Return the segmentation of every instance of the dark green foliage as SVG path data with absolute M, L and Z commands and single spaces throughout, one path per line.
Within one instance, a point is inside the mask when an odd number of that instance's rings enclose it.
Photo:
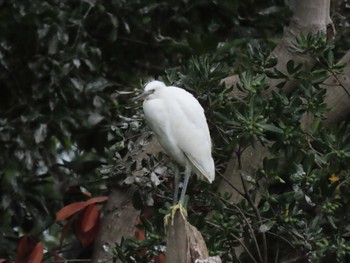
M 292 60 L 287 63 L 287 74 L 276 71 L 268 77 L 282 79 L 280 88 L 291 79 L 298 79 L 297 89 L 287 94 L 281 89 L 274 89 L 271 99 L 263 96 L 264 92 L 268 87 L 266 81 L 267 75 L 273 68 L 275 61 L 267 61 L 266 54 L 260 53 L 261 47 L 250 45 L 249 49 L 255 50 L 254 56 L 259 57 L 256 66 L 240 75 L 240 82 L 233 88 L 243 91 L 245 96 L 232 96 L 232 89 L 226 89 L 218 82 L 225 76 L 227 69 L 224 56 L 201 56 L 192 58 L 187 65 L 169 70 L 163 78 L 168 84 L 175 84 L 192 91 L 204 106 L 214 143 L 214 151 L 218 175 L 225 170 L 223 165 L 234 150 L 243 170 L 245 164 L 240 162 L 240 157 L 247 147 L 261 144 L 269 150 L 270 154 L 255 175 L 241 173 L 242 180 L 254 187 L 247 193 L 242 193 L 244 198 L 237 204 L 228 203 L 228 196 L 218 196 L 203 183 L 191 182 L 190 187 L 189 219 L 205 236 L 212 255 L 220 255 L 224 262 L 264 262 L 265 254 L 268 262 L 286 262 L 328 262 L 331 258 L 343 263 L 349 258 L 350 244 L 348 240 L 349 197 L 349 149 L 348 124 L 344 122 L 336 127 L 324 127 L 321 122 L 325 117 L 328 110 L 324 102 L 325 90 L 321 85 L 328 76 L 341 71 L 341 67 L 330 69 L 334 62 L 332 53 L 337 51 L 332 43 L 325 42 L 322 34 L 303 36 L 297 40 L 294 51 L 311 55 L 318 63 L 310 70 L 303 65 L 296 65 Z M 309 115 L 311 123 L 309 127 L 300 126 L 302 115 Z M 244 251 L 240 254 L 235 251 L 238 247 Z M 254 206 L 252 200 L 260 200 Z
M 142 161 L 145 177 L 128 176 L 137 169 L 137 163 L 127 154 L 139 146 L 134 141 L 146 130 L 139 106 L 129 100 L 136 87 L 140 88 L 140 80 L 151 76 L 161 78 L 168 84 L 175 84 L 193 92 L 205 109 L 214 144 L 214 156 L 218 174 L 222 174 L 233 151 L 239 157 L 246 147 L 261 144 L 271 152 L 255 175 L 241 174 L 244 181 L 255 186 L 249 193 L 253 200 L 260 195 L 260 203 L 254 208 L 246 197 L 238 204 L 228 203 L 228 196 L 216 196 L 214 187 L 192 180 L 189 190 L 189 220 L 202 231 L 212 255 L 219 254 L 225 262 L 260 262 L 266 252 L 270 261 L 297 258 L 302 262 L 328 262 L 335 259 L 344 263 L 349 255 L 349 170 L 350 146 L 347 133 L 347 123 L 333 127 L 323 127 L 322 122 L 327 110 L 323 101 L 325 92 L 321 85 L 328 76 L 340 72 L 343 66 L 336 63 L 348 45 L 349 33 L 343 18 L 337 13 L 336 19 L 340 34 L 333 43 L 328 43 L 323 35 L 301 35 L 295 42 L 294 52 L 312 55 L 318 63 L 311 71 L 289 60 L 285 74 L 275 69 L 277 61 L 266 57 L 279 38 L 290 14 L 283 1 L 276 0 L 262 1 L 184 1 L 133 0 L 129 1 L 16 1 L 0 1 L 0 84 L 1 88 L 0 109 L 0 257 L 14 258 L 18 238 L 24 234 L 30 234 L 43 241 L 48 250 L 58 245 L 60 227 L 54 224 L 55 213 L 66 204 L 87 199 L 80 189 L 85 189 L 96 196 L 107 195 L 108 185 L 121 186 L 134 184 L 139 188 L 132 201 L 138 210 L 152 204 L 151 218 L 142 217 L 139 228 L 145 231 L 145 240 L 125 240 L 112 249 L 112 254 L 125 262 L 147 262 L 164 251 L 163 218 L 172 202 L 171 182 L 172 170 L 167 159 L 162 156 L 149 156 Z M 286 95 L 281 89 L 274 90 L 270 99 L 261 95 L 268 89 L 267 78 L 281 78 L 280 88 L 291 79 L 299 80 L 298 88 Z M 239 73 L 240 81 L 237 86 L 225 89 L 220 80 L 234 72 Z M 306 113 L 313 117 L 311 127 L 306 130 L 299 126 L 301 116 Z M 231 95 L 233 90 L 241 90 L 246 96 L 240 97 Z M 238 258 L 235 249 L 243 244 L 245 248 Z M 340 0 L 337 6 L 338 12 L 344 9 Z M 145 247 L 146 254 L 138 253 Z M 267 246 L 263 246 L 264 234 Z
M 348 125 L 343 123 L 337 127 L 323 127 L 320 120 L 324 118 L 327 111 L 324 101 L 325 91 L 320 85 L 332 71 L 328 65 L 333 64 L 332 52 L 333 46 L 322 40 L 322 35 L 302 37 L 298 43 L 299 52 L 306 52 L 320 62 L 311 70 L 305 70 L 302 65 L 295 66 L 292 62 L 288 62 L 287 69 L 299 83 L 298 88 L 286 95 L 282 90 L 275 90 L 271 99 L 264 98 L 263 92 L 267 87 L 265 81 L 266 75 L 258 67 L 255 71 L 248 71 L 241 75 L 237 87 L 246 93 L 245 97 L 233 97 L 225 96 L 218 104 L 225 104 L 228 99 L 234 107 L 226 107 L 217 115 L 216 126 L 229 125 L 232 132 L 225 139 L 233 142 L 239 160 L 246 146 L 259 143 L 270 149 L 271 156 L 266 159 L 256 175 L 241 175 L 241 179 L 256 186 L 248 193 L 254 199 L 257 195 L 261 198 L 257 207 L 253 206 L 247 195 L 238 205 L 234 205 L 217 200 L 208 206 L 217 208 L 212 217 L 207 223 L 210 227 L 207 231 L 209 245 L 215 254 L 221 254 L 225 262 L 236 262 L 233 250 L 229 256 L 227 250 L 241 245 L 239 238 L 243 238 L 245 250 L 240 258 L 240 262 L 252 262 L 253 256 L 257 262 L 263 262 L 263 256 L 267 252 L 269 262 L 277 258 L 278 262 L 293 258 L 302 262 L 327 262 L 331 258 L 336 258 L 338 262 L 344 262 L 349 253 L 350 245 L 347 239 L 347 233 L 349 196 L 347 192 L 349 152 Z M 303 113 L 313 117 L 311 128 L 304 128 L 299 125 Z M 290 76 L 279 74 L 269 77 L 290 79 Z M 206 108 L 212 111 L 213 105 Z M 266 247 L 262 240 L 267 239 Z
M 193 1 L 189 3 L 185 1 L 151 1 L 35 1 L 28 2 L 16 1 L 4 1 L 0 3 L 1 31 L 0 54 L 0 80 L 2 95 L 0 100 L 1 146 L 0 172 L 1 192 L 0 219 L 1 223 L 0 254 L 13 256 L 18 237 L 25 233 L 36 235 L 53 223 L 55 213 L 66 203 L 80 200 L 81 196 L 73 197 L 69 189 L 83 186 L 96 195 L 105 193 L 106 178 L 113 178 L 115 183 L 123 179 L 128 172 L 128 165 L 120 161 L 133 146 L 132 138 L 140 127 L 139 119 L 131 119 L 122 116 L 131 116 L 136 113 L 130 104 L 128 92 L 133 90 L 128 86 L 139 84 L 139 79 L 149 75 L 157 76 L 170 66 L 179 65 L 193 54 L 202 54 L 216 51 L 219 42 L 227 40 L 228 32 L 234 34 L 236 39 L 245 37 L 245 29 L 249 28 L 250 36 L 263 37 L 252 26 L 255 20 L 269 15 L 254 17 L 250 11 L 250 3 L 241 4 L 237 1 Z M 235 48 L 238 44 L 226 42 L 220 49 L 225 53 Z M 265 3 L 259 5 L 255 12 L 270 5 Z M 242 10 L 243 17 L 238 16 L 238 10 Z M 54 229 L 49 233 L 58 236 Z

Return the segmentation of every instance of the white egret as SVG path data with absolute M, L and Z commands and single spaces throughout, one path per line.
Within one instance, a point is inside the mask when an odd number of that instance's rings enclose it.
M 185 168 L 185 177 L 181 194 L 179 205 L 182 206 L 184 202 L 185 194 L 191 171 L 193 171 L 199 178 L 211 183 L 215 177 L 215 167 L 211 152 L 212 145 L 208 127 L 203 108 L 198 101 L 194 98 L 192 94 L 180 88 L 172 86 L 166 86 L 162 81 L 151 81 L 146 85 L 142 94 L 134 99 L 144 99 L 143 106 L 144 114 L 148 124 L 155 134 L 166 153 L 180 165 Z M 175 172 L 175 184 L 174 203 L 177 203 L 179 180 L 179 169 L 177 168 Z

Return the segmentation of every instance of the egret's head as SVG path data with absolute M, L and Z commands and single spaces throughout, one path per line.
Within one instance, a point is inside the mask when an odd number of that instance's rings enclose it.
M 152 91 L 154 92 L 155 91 L 160 88 L 166 87 L 166 86 L 163 82 L 155 80 L 153 81 L 152 81 L 146 84 L 145 88 L 144 89 L 145 92 Z
M 146 84 L 145 89 L 144 87 L 144 92 L 138 96 L 133 99 L 133 100 L 137 100 L 141 99 L 145 100 L 146 99 L 150 96 L 156 92 L 156 90 L 160 89 L 161 88 L 166 87 L 166 86 L 163 82 L 155 80 Z

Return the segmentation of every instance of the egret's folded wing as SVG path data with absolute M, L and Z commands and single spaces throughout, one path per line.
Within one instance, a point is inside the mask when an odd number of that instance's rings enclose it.
M 204 179 L 210 183 L 212 182 L 212 176 L 206 172 L 200 164 L 192 157 L 186 153 L 184 153 L 186 157 L 195 169 L 202 175 L 203 179 Z

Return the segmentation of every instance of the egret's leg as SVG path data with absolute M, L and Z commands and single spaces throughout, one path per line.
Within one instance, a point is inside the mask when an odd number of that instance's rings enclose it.
M 176 210 L 179 210 L 181 214 L 184 219 L 187 217 L 187 212 L 183 205 L 184 205 L 184 202 L 185 194 L 189 179 L 191 172 L 191 168 L 189 164 L 186 164 L 185 173 L 185 177 L 183 187 L 181 193 L 179 202 L 174 204 L 170 209 L 170 213 L 165 216 L 164 221 L 166 227 L 169 223 L 169 219 L 171 219 L 171 223 L 173 226 Z M 177 202 L 178 189 L 179 189 L 178 185 L 176 186 L 175 187 L 175 192 L 176 200 Z M 180 178 L 179 173 L 178 174 L 178 181 Z M 179 171 L 177 167 L 177 169 L 178 173 Z M 176 183 L 179 184 L 179 181 Z M 175 196 L 174 199 L 175 201 Z
M 191 167 L 189 163 L 187 161 L 186 163 L 185 172 L 185 176 L 183 186 L 181 193 L 180 199 L 179 203 L 183 205 L 184 203 L 185 196 L 187 187 L 189 180 L 191 172 Z
M 174 167 L 175 171 L 174 178 L 174 192 L 173 205 L 175 205 L 176 204 L 178 200 L 179 191 L 180 177 L 180 173 L 179 168 L 175 163 Z

